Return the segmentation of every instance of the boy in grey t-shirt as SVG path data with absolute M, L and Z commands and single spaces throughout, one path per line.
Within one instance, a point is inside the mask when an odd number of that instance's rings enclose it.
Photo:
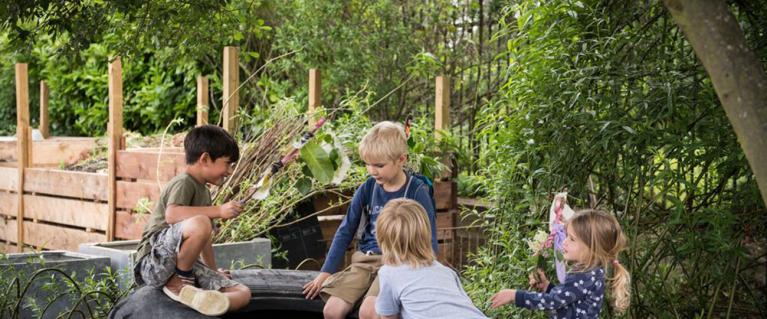
M 454 318 L 458 319 L 487 318 L 481 311 L 477 309 L 463 289 L 456 273 L 435 260 L 434 252 L 430 244 L 431 232 L 429 220 L 426 212 L 420 204 L 410 199 L 397 199 L 388 202 L 379 214 L 376 236 L 382 251 L 384 264 L 379 271 L 380 290 L 376 303 L 376 312 L 383 318 L 400 318 L 404 319 L 417 318 L 431 319 L 436 318 Z

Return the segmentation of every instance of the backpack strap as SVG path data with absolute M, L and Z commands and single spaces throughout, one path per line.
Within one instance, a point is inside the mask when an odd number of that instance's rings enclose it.
M 370 195 L 367 201 L 363 203 L 362 210 L 359 223 L 354 238 L 358 240 L 361 239 L 366 227 L 369 220 L 369 216 L 371 212 L 371 207 L 372 199 L 374 188 L 376 184 L 374 178 L 369 177 L 363 185 L 363 190 L 368 191 Z M 373 185 L 369 185 L 371 182 Z
M 379 186 L 372 177 L 367 179 L 366 184 L 372 181 L 373 185 L 371 186 L 367 186 L 366 189 L 370 189 L 370 194 L 367 202 L 364 203 L 360 220 L 355 236 L 356 239 L 361 239 L 366 227 L 369 222 L 372 211 L 372 205 L 373 197 L 375 189 Z M 403 194 L 404 197 L 410 199 L 415 199 L 415 191 L 412 196 L 408 196 L 412 184 L 414 179 L 414 175 L 406 171 L 406 177 L 407 181 L 405 190 Z

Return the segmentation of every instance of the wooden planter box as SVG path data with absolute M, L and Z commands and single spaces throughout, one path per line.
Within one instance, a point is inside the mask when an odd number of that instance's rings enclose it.
M 62 164 L 67 165 L 73 164 L 90 156 L 97 143 L 97 138 L 91 137 L 52 137 L 47 139 L 31 142 L 32 153 L 31 166 L 56 167 Z M 0 162 L 15 163 L 17 160 L 17 142 L 15 137 L 5 137 L 0 140 Z
M 55 268 L 61 270 L 68 275 L 75 274 L 73 278 L 80 283 L 84 282 L 86 278 L 89 278 L 91 273 L 98 279 L 103 277 L 103 272 L 109 264 L 109 258 L 82 254 L 65 251 L 45 251 L 47 252 L 11 254 L 7 255 L 7 259 L 0 260 L 0 267 L 5 268 L 5 274 L 14 274 L 23 278 L 22 289 L 33 273 L 43 268 Z M 29 309 L 23 309 L 29 306 L 30 300 L 35 300 L 43 309 L 47 304 L 42 301 L 50 297 L 55 296 L 63 292 L 66 286 L 64 280 L 57 280 L 55 287 L 57 291 L 52 291 L 47 288 L 43 288 L 44 284 L 50 282 L 51 273 L 47 273 L 38 277 L 33 282 L 23 297 L 22 309 L 19 318 L 32 318 L 34 313 Z M 55 318 L 61 313 L 74 306 L 77 301 L 76 296 L 68 296 L 54 301 L 44 314 L 43 318 Z M 65 278 L 57 274 L 56 278 Z
M 24 203 L 24 243 L 40 249 L 61 249 L 75 251 L 80 243 L 105 241 L 108 220 L 107 189 L 107 174 L 70 171 L 42 168 L 27 168 L 24 172 L 23 199 Z M 0 167 L 0 202 L 4 203 L 0 208 L 0 239 L 10 245 L 16 244 L 17 240 L 19 223 L 17 219 L 19 194 L 18 169 L 12 168 Z

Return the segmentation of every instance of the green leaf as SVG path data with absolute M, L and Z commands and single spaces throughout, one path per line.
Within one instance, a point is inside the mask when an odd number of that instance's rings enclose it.
M 331 162 L 333 165 L 333 167 L 334 171 L 338 169 L 338 168 L 341 164 L 341 157 L 340 157 L 337 149 L 333 148 L 329 154 Z
M 332 179 L 334 174 L 333 165 L 327 152 L 319 145 L 313 141 L 310 141 L 300 149 L 301 157 L 309 168 L 314 178 L 322 184 L 328 184 Z
M 626 126 L 622 126 L 623 129 L 628 132 L 632 134 L 636 134 L 636 131 L 631 128 L 632 127 Z
M 311 190 L 312 183 L 311 179 L 307 177 L 303 177 L 303 178 L 298 179 L 295 185 L 299 192 L 303 195 L 304 195 L 308 194 Z

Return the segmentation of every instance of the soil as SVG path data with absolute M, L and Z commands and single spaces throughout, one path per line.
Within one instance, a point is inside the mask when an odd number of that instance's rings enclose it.
M 79 162 L 63 167 L 64 170 L 100 173 L 106 173 L 108 165 L 107 150 L 104 146 L 91 152 L 91 154 L 96 154 Z M 162 135 L 157 135 L 143 136 L 137 133 L 129 132 L 124 134 L 126 147 L 131 149 L 150 148 L 159 148 L 162 142 Z M 163 146 L 167 148 L 176 147 L 183 147 L 183 142 L 187 132 L 182 132 L 170 136 L 166 136 Z

